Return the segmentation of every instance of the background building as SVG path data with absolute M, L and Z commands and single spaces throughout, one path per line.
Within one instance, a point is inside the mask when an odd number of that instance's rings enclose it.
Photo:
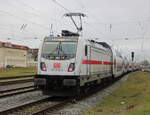
M 37 64 L 38 50 L 39 49 L 28 49 L 27 58 L 27 66 L 36 66 Z
M 0 67 L 5 67 L 9 65 L 14 65 L 16 67 L 21 67 L 34 66 L 36 65 L 36 61 L 34 59 L 32 55 L 32 52 L 28 52 L 32 49 L 30 49 L 26 46 L 19 45 L 8 43 L 10 42 L 0 42 Z M 30 55 L 32 56 L 29 56 Z

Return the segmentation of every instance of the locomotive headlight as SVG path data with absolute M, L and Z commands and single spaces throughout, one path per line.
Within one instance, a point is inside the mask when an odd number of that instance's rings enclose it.
M 41 62 L 40 65 L 41 70 L 43 71 L 47 71 L 47 68 L 45 62 Z
M 50 56 L 50 59 L 53 60 L 55 59 L 55 56 Z
M 63 56 L 61 56 L 61 59 L 64 60 L 66 58 Z
M 75 69 L 75 63 L 70 63 L 69 67 L 68 68 L 68 72 L 73 72 Z

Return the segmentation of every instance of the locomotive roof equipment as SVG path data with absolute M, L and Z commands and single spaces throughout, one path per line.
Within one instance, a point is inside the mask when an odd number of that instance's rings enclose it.
M 77 33 L 81 32 L 83 30 L 82 23 L 82 17 L 85 17 L 86 15 L 82 13 L 65 13 L 67 14 L 63 14 L 65 15 L 63 16 L 70 17 L 77 30 Z M 77 25 L 73 17 L 79 17 L 80 22 L 80 26 Z

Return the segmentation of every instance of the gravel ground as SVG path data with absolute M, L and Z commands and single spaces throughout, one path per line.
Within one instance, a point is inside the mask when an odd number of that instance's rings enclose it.
M 45 95 L 44 97 L 41 91 L 33 91 L 35 92 L 31 92 L 22 94 L 9 97 L 0 99 L 0 112 L 6 110 L 10 108 L 13 108 L 17 106 L 21 105 L 34 101 L 47 97 Z
M 120 87 L 122 83 L 126 81 L 128 79 L 128 75 L 125 76 L 110 86 L 109 86 L 106 88 L 93 95 L 90 97 L 76 103 L 77 104 L 72 104 L 72 105 L 67 107 L 62 110 L 61 110 L 56 113 L 53 114 L 55 115 L 81 115 L 83 111 L 84 111 L 94 106 L 95 106 L 103 101 L 105 97 L 106 98 L 109 95 L 115 90 Z M 49 115 L 51 115 L 50 113 Z
M 22 83 L 18 84 L 8 85 L 0 86 L 0 91 L 8 90 L 18 88 L 29 86 L 33 86 L 35 84 L 33 82 L 30 82 L 26 83 Z

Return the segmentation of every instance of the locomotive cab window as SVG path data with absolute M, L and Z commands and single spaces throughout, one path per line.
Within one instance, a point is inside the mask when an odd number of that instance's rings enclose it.
M 43 46 L 42 57 L 50 60 L 62 60 L 71 59 L 75 57 L 76 53 L 77 46 L 77 42 L 67 41 L 54 41 L 50 42 L 44 42 Z

